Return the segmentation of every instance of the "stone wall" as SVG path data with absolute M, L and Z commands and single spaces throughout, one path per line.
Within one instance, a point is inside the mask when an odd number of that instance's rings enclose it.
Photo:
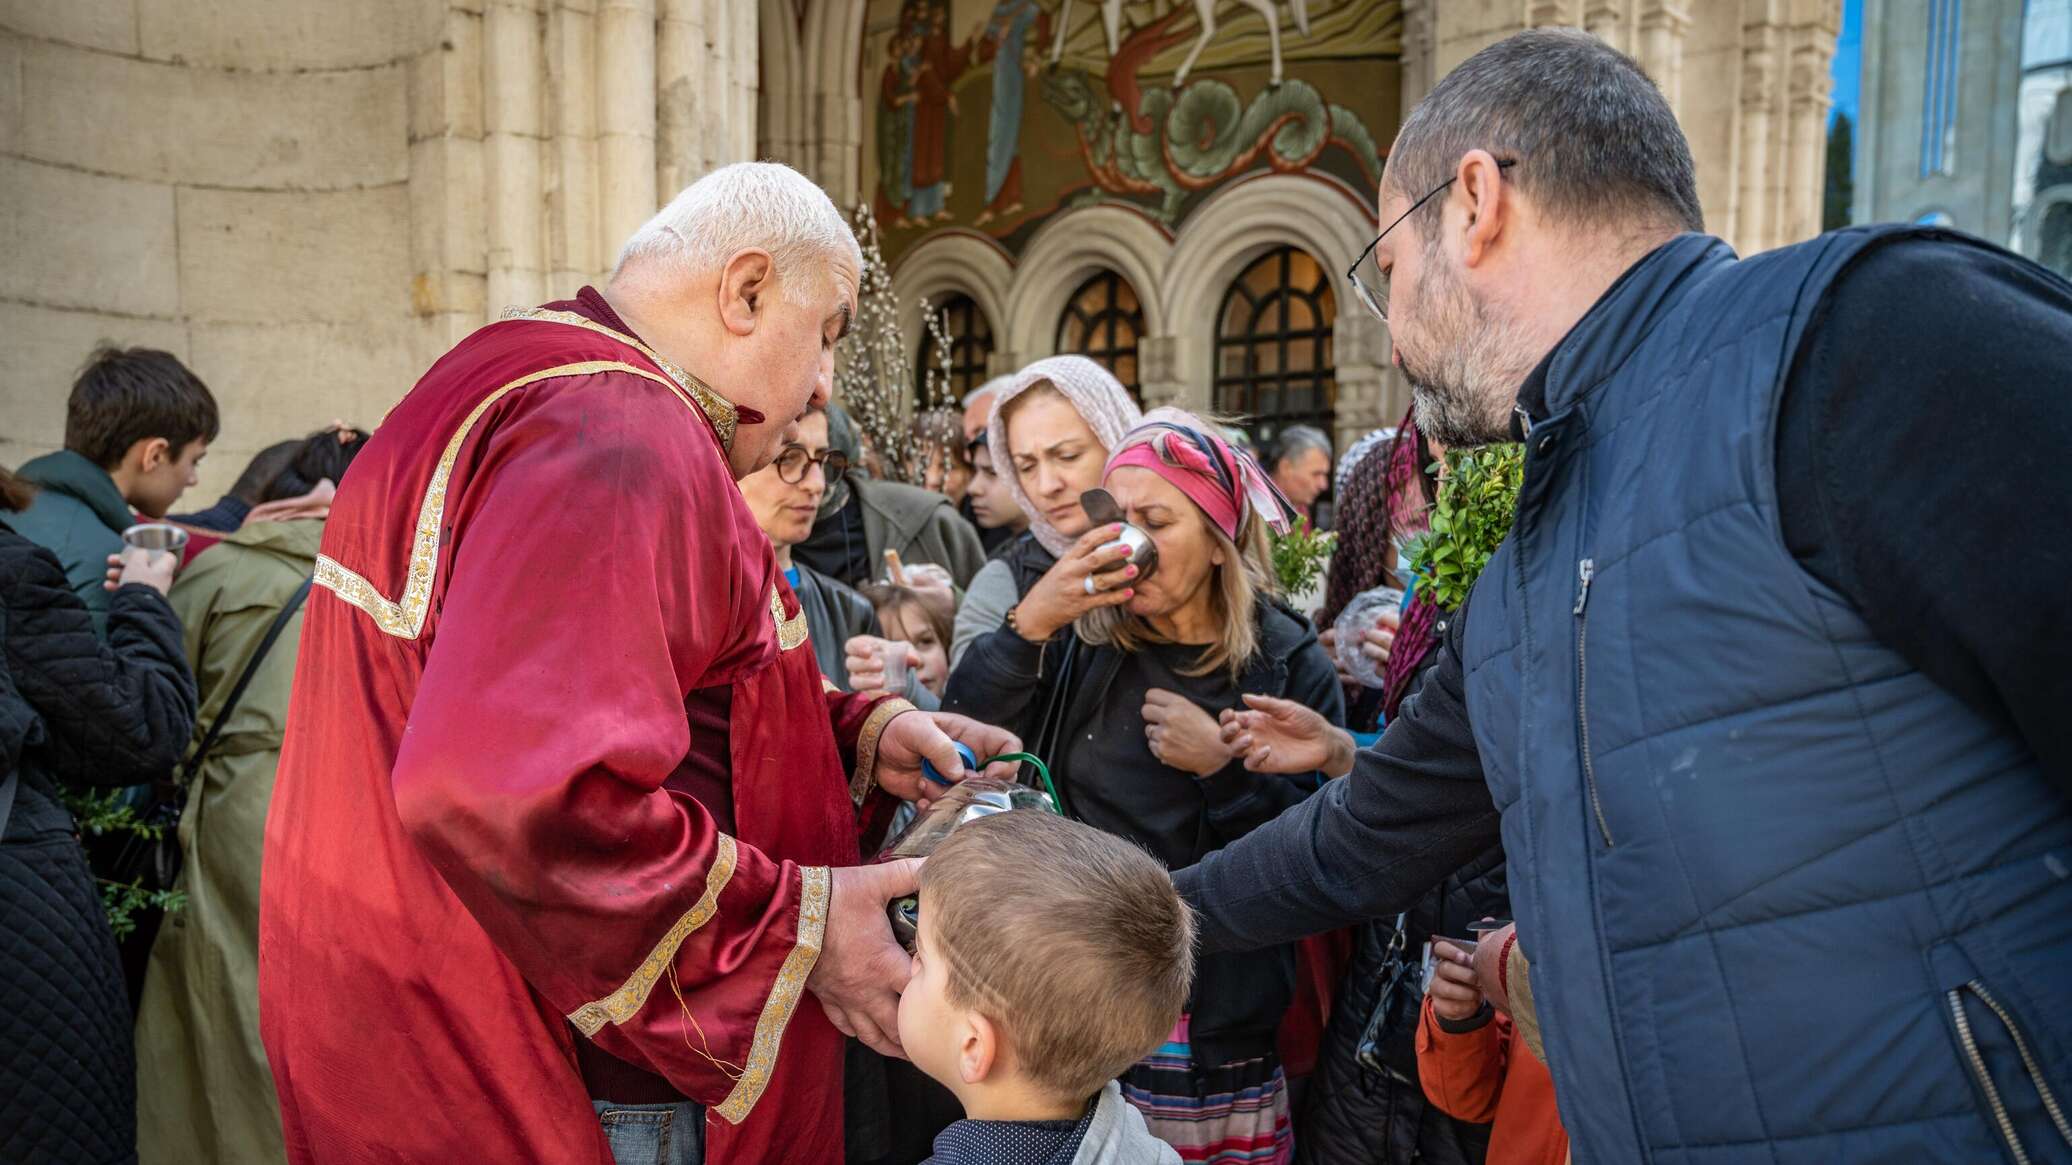
M 716 164 L 754 156 L 758 20 L 755 4 L 728 0 L 0 0 L 0 192 L 8 259 L 0 273 L 0 464 L 12 465 L 61 444 L 65 395 L 80 363 L 99 341 L 164 347 L 190 363 L 219 398 L 225 423 L 194 497 L 205 505 L 233 480 L 252 451 L 339 417 L 373 425 L 441 351 L 509 305 L 563 296 L 608 271 L 620 242 L 668 196 Z
M 210 385 L 225 411 L 225 431 L 205 467 L 204 496 L 228 483 L 254 449 L 341 416 L 372 423 L 415 374 L 409 283 L 405 61 L 436 33 L 419 19 L 415 0 L 369 0 L 357 5 L 285 5 L 263 0 L 5 0 L 0 9 L 0 177 L 8 259 L 0 276 L 0 461 L 12 465 L 61 443 L 65 397 L 76 369 L 99 341 L 157 346 L 181 355 Z

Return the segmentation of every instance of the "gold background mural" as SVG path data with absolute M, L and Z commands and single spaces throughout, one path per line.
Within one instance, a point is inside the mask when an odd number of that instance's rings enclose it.
M 1385 0 L 873 0 L 863 46 L 866 105 L 863 184 L 880 220 L 888 259 L 895 261 L 930 229 L 955 225 L 982 232 L 1016 255 L 1045 220 L 1062 209 L 1099 203 L 1128 205 L 1170 234 L 1214 189 L 1264 173 L 1293 173 L 1318 182 L 1362 206 L 1371 205 L 1381 155 L 1399 119 L 1401 5 Z

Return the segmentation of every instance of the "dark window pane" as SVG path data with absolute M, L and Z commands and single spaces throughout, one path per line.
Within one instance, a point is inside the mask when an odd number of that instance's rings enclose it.
M 1292 424 L 1310 424 L 1330 430 L 1334 423 L 1335 387 L 1333 376 L 1335 298 L 1325 271 L 1312 257 L 1292 248 L 1280 248 L 1259 257 L 1233 280 L 1219 312 L 1216 354 L 1215 398 L 1218 409 L 1244 414 L 1255 437 L 1264 438 Z

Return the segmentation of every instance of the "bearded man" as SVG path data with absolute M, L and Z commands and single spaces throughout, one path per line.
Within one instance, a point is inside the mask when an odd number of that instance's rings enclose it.
M 1419 686 L 1348 778 L 1177 877 L 1200 908 L 1206 950 L 1262 945 L 1396 912 L 1500 838 L 1517 930 L 1481 936 L 1482 980 L 1531 1042 L 1534 1009 L 1576 1162 L 1952 1162 L 2063 1160 L 2072 1149 L 2072 858 L 2072 626 L 2063 596 L 2072 550 L 2063 518 L 2072 427 L 2072 286 L 2032 263 L 1956 232 L 1891 226 L 1846 230 L 1742 260 L 1704 231 L 1689 148 L 1667 103 L 1632 61 L 1581 31 L 1541 29 L 1488 46 L 1447 75 L 1404 121 L 1379 188 L 1384 232 L 1351 272 L 1355 290 L 1388 324 L 1425 433 L 1451 447 L 1522 441 L 1525 470 L 1514 521 Z M 1252 724 L 1279 764 L 1302 767 L 1299 745 Z
M 831 691 L 818 671 L 797 600 L 734 482 L 770 462 L 830 391 L 833 351 L 854 317 L 861 255 L 840 214 L 818 187 L 781 165 L 728 166 L 693 184 L 630 240 L 608 285 L 480 329 L 441 359 L 387 418 L 342 484 L 316 569 L 264 855 L 261 921 L 261 1024 L 292 1161 L 696 1161 L 708 1143 L 714 1160 L 840 1161 L 842 1030 L 894 1054 L 896 993 L 909 972 L 884 916 L 885 900 L 915 888 L 910 866 L 856 869 L 859 828 L 882 828 L 895 799 L 921 795 L 920 759 L 960 774 L 952 735 L 990 756 L 1015 745 L 1008 733 Z

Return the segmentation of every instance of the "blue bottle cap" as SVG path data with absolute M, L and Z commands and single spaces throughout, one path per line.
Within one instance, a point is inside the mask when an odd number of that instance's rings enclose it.
M 978 764 L 976 755 L 970 747 L 960 742 L 956 741 L 954 745 L 962 760 L 967 773 L 976 771 Z M 954 783 L 944 777 L 925 756 L 922 761 L 922 774 L 926 779 L 947 787 Z

